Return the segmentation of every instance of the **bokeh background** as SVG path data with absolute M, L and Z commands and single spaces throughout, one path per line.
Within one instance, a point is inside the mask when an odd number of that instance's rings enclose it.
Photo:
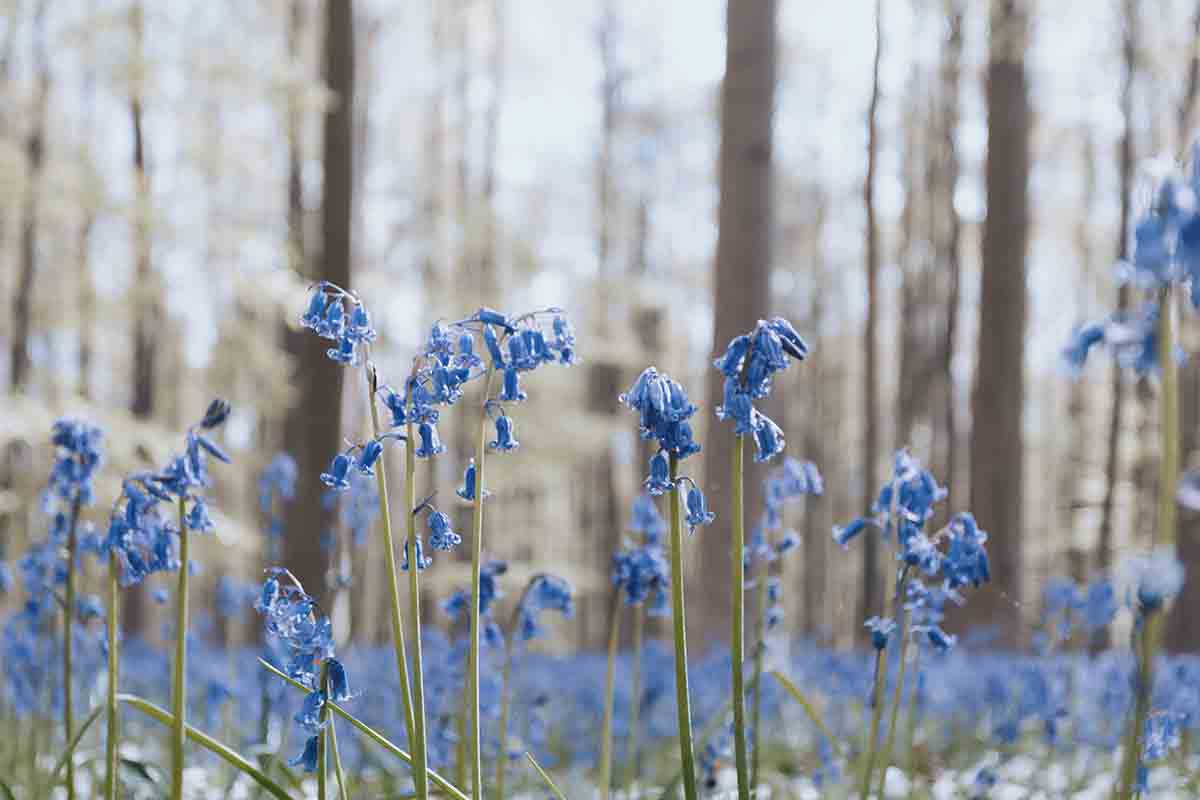
M 349 509 L 329 505 L 317 477 L 341 442 L 366 431 L 362 376 L 325 361 L 321 342 L 296 332 L 308 285 L 323 277 L 353 288 L 371 308 L 382 338 L 372 352 L 385 375 L 400 376 L 435 320 L 461 318 L 483 304 L 513 312 L 557 304 L 574 318 L 583 364 L 537 374 L 516 417 L 521 451 L 495 459 L 486 548 L 521 574 L 552 567 L 577 584 L 579 612 L 550 647 L 592 647 L 603 641 L 611 554 L 621 541 L 648 455 L 616 397 L 648 363 L 673 373 L 701 404 L 702 482 L 718 515 L 725 511 L 728 433 L 710 424 L 720 379 L 710 361 L 731 337 L 771 312 L 788 316 L 814 347 L 812 359 L 785 374 L 771 401 L 792 455 L 819 463 L 827 492 L 789 513 L 804 545 L 785 568 L 788 631 L 849 647 L 882 593 L 881 553 L 835 547 L 831 526 L 861 514 L 899 447 L 909 446 L 951 489 L 950 511 L 972 509 L 990 534 L 994 581 L 959 615 L 977 640 L 1024 644 L 1038 616 L 1037 585 L 1053 574 L 1084 579 L 1150 539 L 1155 513 L 1155 385 L 1096 362 L 1076 380 L 1063 370 L 1060 352 L 1075 323 L 1110 310 L 1118 300 L 1114 267 L 1128 252 L 1130 221 L 1148 206 L 1155 178 L 1185 158 L 1198 114 L 1200 5 L 1193 0 L 843 0 L 835 5 L 767 0 L 573 0 L 425 0 L 401 4 L 370 0 L 3 0 L 0 30 L 0 560 L 15 558 L 35 536 L 52 419 L 79 413 L 105 426 L 110 457 L 93 522 L 101 524 L 122 472 L 157 463 L 215 394 L 236 408 L 225 437 L 237 464 L 217 477 L 218 532 L 201 544 L 200 594 L 227 578 L 252 581 L 269 561 L 283 561 L 330 602 L 342 642 L 386 637 L 381 546 Z M 689 541 L 690 631 L 699 646 L 723 644 L 729 603 L 727 519 Z M 285 515 L 282 548 L 274 553 L 257 497 L 260 472 L 282 451 L 298 460 L 300 489 Z M 472 419 L 459 412 L 441 426 L 450 451 L 422 470 L 447 507 L 471 448 Z M 426 578 L 428 624 L 446 624 L 435 602 L 466 581 L 468 562 L 445 556 Z M 1183 367 L 1185 466 L 1200 447 L 1200 368 Z M 150 585 L 126 603 L 129 631 L 154 639 L 163 622 Z M 1176 614 L 1169 640 L 1176 650 L 1200 646 L 1200 618 Z M 1200 552 L 1200 518 L 1182 511 L 1178 544 L 1187 563 Z M 257 636 L 251 617 L 219 623 L 230 643 Z M 1190 581 L 1179 607 L 1192 608 L 1200 582 Z

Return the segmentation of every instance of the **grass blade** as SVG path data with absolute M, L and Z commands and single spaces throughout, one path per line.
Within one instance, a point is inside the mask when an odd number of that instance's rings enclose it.
M 525 755 L 529 762 L 549 788 L 559 800 L 566 800 L 565 796 L 546 772 L 538 763 L 530 751 L 526 751 Z

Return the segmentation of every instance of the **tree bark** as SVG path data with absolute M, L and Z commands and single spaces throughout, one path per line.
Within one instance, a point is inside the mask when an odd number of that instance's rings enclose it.
M 879 388 L 877 338 L 879 307 L 879 288 L 880 240 L 875 207 L 875 182 L 878 153 L 878 107 L 880 99 L 880 67 L 883 45 L 881 0 L 877 0 L 875 11 L 875 48 L 872 72 L 872 86 L 867 115 L 867 167 L 863 190 L 866 219 L 866 243 L 867 315 L 864 333 L 863 410 L 863 484 L 862 505 L 864 514 L 874 501 L 878 485 L 879 441 Z M 881 588 L 878 567 L 879 540 L 877 536 L 865 536 L 863 540 L 858 617 L 863 619 L 880 612 Z
M 313 596 L 323 600 L 330 595 L 327 579 L 331 555 L 322 546 L 323 534 L 336 526 L 336 510 L 324 508 L 321 499 L 325 491 L 318 476 L 340 447 L 344 368 L 326 357 L 327 342 L 311 334 L 297 343 L 297 402 L 288 419 L 289 440 L 299 468 L 295 500 L 287 508 L 284 550 L 286 563 Z M 335 99 L 323 117 L 323 153 L 324 177 L 321 215 L 322 247 L 319 277 L 343 286 L 350 286 L 353 235 L 355 59 L 354 14 L 352 0 L 326 0 L 322 74 Z
M 1022 424 L 1024 400 L 1024 348 L 1027 319 L 1026 256 L 1029 228 L 1028 184 L 1032 117 L 1024 64 L 1029 25 L 1028 11 L 1022 0 L 992 0 L 991 9 L 990 51 L 987 69 L 988 146 L 986 166 L 987 215 L 983 230 L 979 345 L 972 405 L 971 466 L 971 506 L 981 526 L 990 532 L 988 547 L 992 564 L 992 580 L 973 597 L 969 609 L 974 618 L 997 630 L 999 646 L 1016 646 L 1021 636 L 1016 611 L 1021 609 L 1024 454 Z
M 720 353 L 732 338 L 751 329 L 768 311 L 772 220 L 772 127 L 776 73 L 776 0 L 745 0 L 728 4 L 726 70 L 722 85 L 719 224 L 713 302 L 714 308 L 713 350 Z M 702 549 L 700 568 L 694 574 L 702 624 L 695 627 L 696 633 L 727 630 L 731 612 L 727 595 L 710 588 L 727 584 L 730 567 L 729 547 L 714 544 L 728 542 L 732 532 L 727 512 L 719 515 L 710 534 L 714 546 Z M 731 508 L 730 472 L 733 438 L 731 427 L 710 418 L 706 446 L 706 487 L 713 509 Z M 748 529 L 761 507 L 761 469 L 749 468 L 744 478 Z M 708 372 L 708 413 L 722 403 L 722 375 L 712 368 Z
M 44 161 L 46 112 L 50 83 L 50 76 L 45 47 L 45 17 L 47 2 L 43 0 L 35 6 L 32 29 L 32 43 L 33 59 L 37 76 L 30 130 L 25 142 L 27 172 L 22 203 L 22 216 L 20 246 L 20 269 L 12 313 L 13 321 L 13 336 L 11 345 L 10 376 L 11 389 L 15 392 L 26 390 L 31 366 L 30 355 L 32 300 L 37 264 L 37 243 L 39 199 L 41 176 Z

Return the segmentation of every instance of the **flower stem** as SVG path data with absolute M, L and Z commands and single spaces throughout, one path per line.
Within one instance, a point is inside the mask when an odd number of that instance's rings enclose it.
M 906 615 L 902 614 L 900 622 L 899 637 L 899 667 L 894 689 L 886 736 L 882 753 L 881 770 L 876 793 L 879 798 L 884 797 L 884 792 L 886 777 L 890 764 L 891 755 L 896 734 L 896 729 L 905 681 L 907 661 L 908 640 L 906 628 Z M 904 592 L 903 583 L 898 591 Z
M 1160 393 L 1160 420 L 1161 450 L 1158 513 L 1158 524 L 1154 542 L 1157 546 L 1168 545 L 1174 548 L 1176 537 L 1176 494 L 1180 469 L 1180 436 L 1179 375 L 1175 352 L 1177 339 L 1174 321 L 1174 297 L 1169 286 L 1162 290 L 1160 301 L 1159 359 L 1161 370 Z
M 546 771 L 540 766 L 531 752 L 526 751 L 525 755 L 527 759 L 544 782 L 558 800 L 566 800 L 565 796 Z
M 394 652 L 400 681 L 400 691 L 404 714 L 405 729 L 409 747 L 414 743 L 414 721 L 399 589 L 399 582 L 391 520 L 385 460 L 382 456 L 375 465 L 379 503 L 391 605 L 391 628 Z M 375 400 L 378 379 L 372 367 L 368 372 L 369 394 L 369 403 L 373 434 L 376 438 L 383 433 Z
M 1136 792 L 1138 767 L 1141 760 L 1142 740 L 1143 733 L 1150 709 L 1154 676 L 1154 653 L 1160 625 L 1163 615 L 1161 611 L 1153 611 L 1140 618 L 1135 638 L 1135 649 L 1137 657 L 1137 675 L 1135 681 L 1135 711 L 1129 728 L 1126 732 L 1120 786 L 1118 797 L 1127 800 L 1134 797 Z
M 327 754 L 328 710 L 327 704 L 323 703 L 320 713 L 320 718 L 322 726 L 318 734 L 317 755 L 317 769 L 316 776 L 318 795 L 318 800 L 326 800 L 327 794 Z M 323 697 L 328 698 L 328 660 L 322 664 L 320 684 Z
M 644 606 L 638 605 L 632 609 L 633 622 L 632 645 L 632 668 L 627 759 L 627 771 L 624 785 L 629 787 L 639 775 L 639 745 L 638 741 L 642 695 L 641 682 L 641 664 L 645 617 Z
M 616 662 L 619 649 L 619 640 L 622 604 L 619 588 L 613 595 L 610 616 L 610 627 L 608 644 L 601 740 L 601 753 L 599 769 L 599 788 L 601 800 L 608 800 L 611 794 L 612 748 L 612 739 Z
M 698 795 L 691 724 L 690 696 L 688 674 L 684 593 L 682 518 L 680 504 L 681 500 L 678 480 L 678 456 L 672 453 L 669 460 L 670 479 L 673 487 L 669 494 L 670 510 L 670 549 L 672 612 L 675 665 L 675 680 L 679 743 L 685 800 L 696 800 Z
M 511 702 L 510 696 L 513 664 L 513 644 L 516 634 L 514 629 L 506 638 L 505 657 L 502 673 L 501 700 L 498 735 L 499 746 L 496 759 L 495 796 L 498 800 L 503 800 L 505 791 L 505 782 L 507 767 L 507 761 L 508 741 L 507 736 Z
M 178 502 L 179 544 L 179 561 L 177 591 L 177 616 L 175 630 L 176 644 L 173 668 L 172 697 L 172 733 L 171 737 L 172 769 L 171 800 L 183 800 L 184 747 L 186 734 L 186 712 L 187 680 L 186 670 L 187 654 L 189 563 L 189 532 L 186 520 L 185 498 L 180 497 Z
M 341 763 L 336 732 L 336 727 L 334 722 L 331 718 L 328 723 L 329 733 L 329 740 L 339 792 L 339 800 L 348 800 L 349 796 L 344 771 Z
M 744 672 L 744 609 L 745 603 L 744 550 L 745 542 L 744 519 L 744 479 L 743 472 L 744 450 L 744 436 L 736 435 L 732 452 L 732 472 L 731 476 L 732 496 L 732 533 L 730 551 L 732 576 L 731 585 L 731 630 L 730 634 L 733 718 L 735 757 L 739 800 L 750 800 L 750 778 L 746 737 L 746 726 Z
M 470 714 L 470 730 L 468 734 L 472 800 L 482 800 L 482 773 L 480 731 L 479 686 L 479 656 L 480 640 L 479 631 L 483 520 L 483 501 L 485 489 L 486 443 L 488 414 L 487 407 L 495 368 L 489 364 L 485 378 L 476 449 L 476 479 L 473 522 L 471 600 L 468 660 L 467 671 L 467 704 Z
M 119 607 L 119 577 L 117 556 L 114 548 L 109 554 L 108 581 L 107 657 L 106 734 L 106 745 L 104 796 L 107 800 L 115 800 L 117 793 L 117 778 L 119 719 L 119 707 L 117 701 L 117 693 L 119 678 L 119 649 L 120 645 L 118 633 Z
M 64 623 L 63 672 L 63 716 L 65 741 L 70 742 L 73 735 L 74 724 L 72 680 L 73 672 L 73 625 L 76 601 L 76 571 L 75 567 L 77 544 L 77 530 L 81 504 L 81 499 L 77 490 L 72 505 L 71 516 L 68 528 Z M 68 800 L 75 800 L 75 780 L 74 757 L 67 759 L 65 767 L 65 777 Z
M 412 651 L 412 708 L 414 737 L 411 741 L 413 761 L 413 773 L 416 796 L 420 800 L 428 799 L 428 772 L 423 684 L 423 671 L 419 574 L 420 570 L 416 528 L 416 472 L 414 444 L 414 427 L 411 421 L 407 425 L 407 439 L 405 449 L 405 484 L 407 519 L 407 550 Z
M 767 590 L 768 569 L 762 568 L 756 588 L 756 597 L 757 611 L 753 679 L 753 702 L 751 714 L 752 735 L 752 755 L 750 789 L 752 796 L 757 796 L 761 764 L 762 748 L 762 684 L 761 677 L 763 671 L 766 647 L 765 637 L 766 633 Z
M 860 787 L 860 797 L 864 800 L 868 799 L 871 783 L 871 778 L 874 768 L 878 735 L 880 724 L 884 686 L 886 679 L 886 648 L 881 648 L 876 651 L 872 697 L 872 713 L 866 745 L 865 760 Z

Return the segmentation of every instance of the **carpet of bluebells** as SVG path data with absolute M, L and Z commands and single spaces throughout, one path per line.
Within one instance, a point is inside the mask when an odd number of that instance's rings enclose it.
M 485 508 L 504 499 L 486 480 L 518 446 L 519 409 L 542 366 L 568 367 L 580 360 L 571 323 L 559 308 L 512 315 L 487 308 L 432 329 L 410 367 L 389 384 L 370 357 L 376 330 L 361 298 L 328 282 L 315 285 L 299 324 L 330 342 L 328 356 L 359 377 L 373 414 L 370 434 L 333 454 L 321 477 L 356 545 L 381 536 L 390 585 L 388 645 L 341 647 L 329 614 L 283 563 L 284 510 L 293 497 L 298 467 L 282 452 L 258 478 L 266 564 L 253 582 L 220 575 L 211 607 L 189 607 L 190 577 L 205 568 L 190 556 L 189 541 L 214 529 L 207 491 L 231 457 L 219 441 L 230 407 L 217 399 L 183 435 L 178 453 L 158 468 L 125 475 L 112 507 L 96 510 L 95 478 L 105 468 L 103 431 L 82 419 L 61 419 L 46 436 L 55 457 L 43 497 L 44 526 L 27 552 L 0 566 L 0 591 L 12 596 L 0 643 L 0 795 L 10 798 L 75 797 L 604 797 L 1187 797 L 1200 795 L 1200 760 L 1193 745 L 1200 722 L 1200 658 L 1161 653 L 1162 624 L 1187 577 L 1173 550 L 1174 508 L 1200 505 L 1200 477 L 1178 471 L 1178 310 L 1200 304 L 1200 177 L 1170 179 L 1135 232 L 1135 258 L 1119 272 L 1145 302 L 1076 329 L 1063 354 L 1076 373 L 1097 348 L 1108 348 L 1119 365 L 1158 381 L 1163 460 L 1158 534 L 1150 547 L 1125 554 L 1115 571 L 1082 584 L 1054 578 L 1041 587 L 1039 623 L 1023 650 L 997 651 L 953 617 L 991 577 L 986 533 L 968 510 L 945 508 L 948 492 L 913 452 L 899 451 L 872 507 L 831 531 L 842 549 L 877 536 L 891 558 L 883 607 L 863 622 L 867 647 L 847 650 L 789 635 L 780 564 L 799 553 L 800 534 L 786 527 L 787 507 L 823 494 L 820 466 L 785 455 L 785 432 L 758 409 L 776 374 L 804 361 L 810 348 L 787 320 L 772 316 L 731 341 L 715 364 L 725 388 L 708 435 L 734 437 L 732 508 L 709 508 L 701 483 L 682 469 L 702 448 L 691 423 L 700 410 L 681 383 L 649 366 L 618 399 L 654 452 L 612 565 L 608 650 L 551 657 L 530 643 L 554 635 L 553 616 L 574 613 L 572 585 L 548 571 L 517 584 L 503 562 L 488 558 Z M 687 655 L 682 552 L 692 547 L 731 547 L 729 648 Z M 478 404 L 478 441 L 454 501 L 472 505 L 472 530 L 457 531 L 435 496 L 419 492 L 417 461 L 447 456 L 439 428 L 464 396 Z M 160 647 L 122 634 L 118 620 L 125 590 L 163 573 L 151 598 L 173 612 Z M 420 573 L 437 568 L 441 554 L 464 547 L 471 552 L 472 578 L 433 609 L 421 608 Z M 743 507 L 743 448 L 770 465 L 762 508 Z M 262 623 L 260 644 L 229 648 L 220 632 L 253 616 Z M 403 491 L 389 491 L 384 454 L 390 447 L 404 451 Z M 731 516 L 732 542 L 711 542 L 704 531 L 718 513 Z M 663 617 L 671 639 L 644 636 L 646 616 Z M 104 598 L 80 591 L 82 577 L 104 578 Z M 621 625 L 633 625 L 632 647 L 621 649 Z

